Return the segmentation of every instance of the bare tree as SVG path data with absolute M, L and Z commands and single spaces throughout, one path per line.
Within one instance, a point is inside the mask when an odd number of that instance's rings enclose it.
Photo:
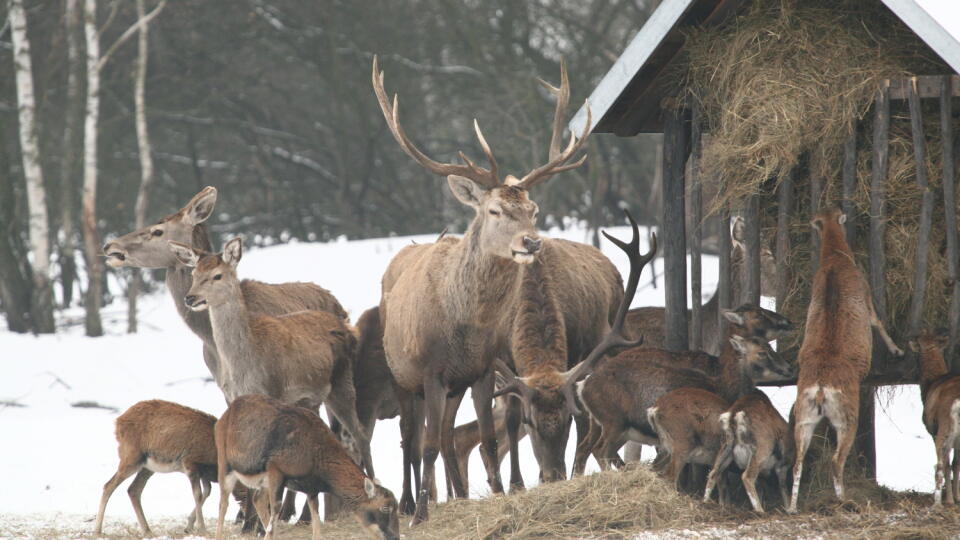
M 142 24 L 138 32 L 138 57 L 135 74 L 134 86 L 135 120 L 141 170 L 141 182 L 138 192 L 135 207 L 135 229 L 141 229 L 145 226 L 147 205 L 150 190 L 154 181 L 154 165 L 146 117 L 145 100 L 145 89 L 148 59 L 148 25 Z M 137 299 L 141 286 L 141 274 L 139 268 L 133 268 L 128 291 L 128 333 L 137 333 Z M 145 0 L 137 0 L 136 5 L 138 21 L 145 18 Z
M 84 131 L 84 163 L 82 205 L 82 222 L 85 258 L 88 271 L 88 286 L 86 296 L 86 335 L 93 337 L 103 335 L 102 322 L 99 314 L 102 289 L 103 264 L 100 258 L 100 243 L 96 223 L 96 195 L 98 175 L 97 164 L 97 150 L 100 78 L 103 67 L 117 49 L 161 11 L 166 4 L 166 0 L 162 0 L 153 11 L 137 20 L 135 24 L 130 27 L 101 55 L 100 50 L 100 31 L 97 27 L 97 0 L 84 0 L 84 28 L 87 50 L 87 92 Z
M 49 225 L 36 122 L 36 108 L 26 15 L 22 0 L 9 0 L 9 17 L 14 54 L 14 60 L 19 116 L 19 131 L 24 175 L 26 182 L 29 213 L 29 233 L 33 272 L 33 293 L 31 301 L 31 311 L 35 331 L 39 333 L 54 333 L 52 289 L 49 276 L 50 257 L 49 234 Z
M 63 306 L 67 307 L 72 303 L 74 284 L 76 280 L 76 215 L 77 205 L 75 176 L 79 169 L 78 137 L 83 106 L 80 88 L 80 77 L 82 73 L 80 41 L 80 19 L 79 0 L 66 0 L 64 21 L 67 49 L 67 80 L 62 147 L 62 157 L 60 206 L 63 242 L 60 248 L 59 262 L 61 275 L 62 301 Z

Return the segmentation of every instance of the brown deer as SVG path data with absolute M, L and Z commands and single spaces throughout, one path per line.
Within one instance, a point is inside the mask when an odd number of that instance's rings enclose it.
M 758 513 L 765 513 L 756 488 L 756 481 L 760 473 L 770 473 L 776 476 L 784 507 L 789 504 L 789 494 L 787 484 L 789 469 L 793 460 L 793 447 L 789 440 L 790 433 L 787 423 L 763 392 L 754 391 L 737 400 L 719 416 L 719 423 L 723 433 L 723 442 L 708 476 L 703 502 L 708 502 L 715 486 L 731 463 L 735 463 L 743 471 L 741 478 L 753 508 Z
M 238 482 L 258 492 L 255 500 L 258 514 L 266 521 L 266 539 L 273 540 L 279 520 L 280 493 L 284 487 L 305 493 L 311 514 L 312 540 L 320 539 L 320 521 L 318 513 L 318 493 L 323 492 L 333 493 L 354 509 L 364 531 L 373 536 L 387 540 L 399 540 L 399 526 L 396 500 L 391 492 L 363 473 L 324 422 L 313 410 L 289 405 L 264 395 L 251 394 L 235 398 L 215 426 L 218 472 L 221 494 L 216 539 L 222 540 L 229 493 Z
M 222 254 L 200 254 L 187 245 L 171 242 L 170 246 L 184 265 L 193 267 L 193 284 L 183 301 L 191 309 L 208 311 L 225 381 L 224 390 L 229 402 L 245 394 L 263 394 L 316 411 L 323 404 L 340 420 L 357 442 L 368 472 L 373 474 L 368 435 L 358 421 L 352 367 L 356 349 L 356 336 L 343 319 L 325 311 L 303 311 L 276 317 L 250 312 L 245 303 L 236 269 L 242 257 L 242 239 L 235 238 L 226 243 Z
M 737 354 L 733 339 L 728 341 L 719 358 L 700 352 L 676 352 L 640 347 L 626 350 L 596 367 L 582 363 L 576 376 L 568 378 L 568 384 L 576 384 L 578 394 L 594 425 L 587 439 L 578 447 L 574 467 L 574 474 L 582 474 L 589 454 L 594 453 L 603 469 L 620 462 L 616 452 L 627 440 L 656 446 L 659 439 L 649 423 L 647 409 L 654 406 L 656 400 L 670 391 L 684 387 L 696 387 L 716 393 L 728 404 L 752 389 L 756 382 L 791 378 L 793 371 L 791 366 L 767 345 L 762 352 L 742 360 Z M 760 342 L 774 339 L 793 326 L 778 314 L 745 316 L 747 312 L 764 310 L 758 306 L 746 305 L 732 311 L 725 311 L 724 315 L 731 323 L 736 338 L 758 337 Z M 589 374 L 587 380 L 577 383 Z
M 112 494 L 121 483 L 136 473 L 136 477 L 129 487 L 128 492 L 138 521 L 144 535 L 151 535 L 141 504 L 141 493 L 153 473 L 181 472 L 187 475 L 191 484 L 195 507 L 188 520 L 187 531 L 192 530 L 195 522 L 201 535 L 206 532 L 201 508 L 211 490 L 210 481 L 216 481 L 217 455 L 214 440 L 215 416 L 178 404 L 160 400 L 137 402 L 116 419 L 116 435 L 120 460 L 116 473 L 105 483 L 99 506 L 94 533 L 101 536 L 105 509 Z M 223 496 L 229 496 L 229 489 Z
M 205 252 L 212 251 L 204 222 L 212 215 L 218 194 L 216 188 L 208 186 L 195 195 L 184 207 L 154 224 L 121 236 L 103 246 L 107 264 L 113 267 L 160 268 L 166 269 L 165 282 L 179 314 L 186 324 L 203 342 L 203 357 L 209 371 L 219 386 L 223 389 L 223 382 L 219 367 L 219 361 L 208 312 L 189 310 L 182 301 L 192 284 L 192 269 L 182 264 L 168 246 L 168 241 L 175 241 Z M 327 311 L 345 320 L 348 316 L 338 301 L 329 291 L 311 283 L 269 284 L 253 280 L 242 280 L 240 288 L 249 311 L 276 316 L 308 309 Z
M 960 410 L 960 376 L 949 374 L 944 360 L 943 351 L 949 341 L 949 334 L 945 331 L 927 332 L 909 343 L 910 348 L 919 354 L 920 387 L 923 404 L 923 423 L 933 439 L 937 458 L 935 476 L 934 506 L 941 506 L 945 494 L 947 506 L 954 504 L 958 498 L 957 474 L 960 470 Z M 953 469 L 951 472 L 950 455 L 953 450 Z
M 844 499 L 843 478 L 844 464 L 855 437 L 859 411 L 859 387 L 870 368 L 873 343 L 871 327 L 877 330 L 891 353 L 898 356 L 903 354 L 888 335 L 875 312 L 870 289 L 844 236 L 845 215 L 836 208 L 818 213 L 810 223 L 819 233 L 821 241 L 820 265 L 815 275 L 806 321 L 805 335 L 798 355 L 799 373 L 794 411 L 796 421 L 794 431 L 796 458 L 793 473 L 792 498 L 788 512 L 796 513 L 804 459 L 814 430 L 825 417 L 836 431 L 837 445 L 833 460 L 834 489 L 838 498 Z
M 586 130 L 579 138 L 572 134 L 566 147 L 561 147 L 563 116 L 570 87 L 564 69 L 554 122 L 548 162 L 519 179 L 510 174 L 501 179 L 492 151 L 475 124 L 477 135 L 491 168 L 483 168 L 463 156 L 465 165 L 439 163 L 426 156 L 410 142 L 399 122 L 396 97 L 392 103 L 384 90 L 383 77 L 375 58 L 372 76 L 374 89 L 391 133 L 404 151 L 431 172 L 445 176 L 456 198 L 477 212 L 462 239 L 446 237 L 433 244 L 410 246 L 399 252 L 384 275 L 381 305 L 386 357 L 399 386 L 413 398 L 410 406 L 401 405 L 401 415 L 413 419 L 405 423 L 413 431 L 421 430 L 424 413 L 427 423 L 423 444 L 424 467 L 413 523 L 418 523 L 427 518 L 427 486 L 434 484 L 435 462 L 442 448 L 445 463 L 457 463 L 452 440 L 454 416 L 466 389 L 471 388 L 482 436 L 481 451 L 492 491 L 503 491 L 496 463 L 497 449 L 490 402 L 493 394 L 493 358 L 509 358 L 513 325 L 521 292 L 522 267 L 541 257 L 550 262 L 560 306 L 564 313 L 569 355 L 577 359 L 602 338 L 622 294 L 622 281 L 615 267 L 596 248 L 567 241 L 542 238 L 534 228 L 538 207 L 528 196 L 527 191 L 558 173 L 580 166 L 585 159 L 569 162 L 585 143 Z M 467 496 L 457 466 L 449 466 L 456 495 Z M 511 458 L 511 484 L 519 478 L 519 462 Z M 416 433 L 404 433 L 405 448 L 410 437 L 417 438 Z M 403 508 L 410 486 L 405 481 Z

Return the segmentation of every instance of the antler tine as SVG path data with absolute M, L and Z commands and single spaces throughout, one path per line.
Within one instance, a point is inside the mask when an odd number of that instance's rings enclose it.
M 560 172 L 572 169 L 581 165 L 585 162 L 586 156 L 585 156 L 575 163 L 564 165 L 564 163 L 580 150 L 587 139 L 592 121 L 592 114 L 588 102 L 585 102 L 587 110 L 587 116 L 583 131 L 579 139 L 575 134 L 571 133 L 567 147 L 554 158 L 552 158 L 545 164 L 537 168 L 530 172 L 521 179 L 519 185 L 525 189 L 529 189 L 539 184 Z
M 378 58 L 375 54 L 372 65 L 372 81 L 374 90 L 384 117 L 391 132 L 403 151 L 425 168 L 433 173 L 444 176 L 454 175 L 466 177 L 488 188 L 499 186 L 501 182 L 496 174 L 496 165 L 492 162 L 493 170 L 488 170 L 471 163 L 467 165 L 450 164 L 437 162 L 424 154 L 412 143 L 400 124 L 398 114 L 398 99 L 395 93 L 391 104 L 384 87 L 384 74 L 379 68 Z
M 491 166 L 490 173 L 492 177 L 499 179 L 498 172 L 498 164 L 488 143 L 483 135 L 476 118 L 474 118 L 474 124 L 475 132 L 484 153 Z
M 512 393 L 522 394 L 524 385 L 517 377 L 514 371 L 502 360 L 498 358 L 495 362 L 496 375 L 502 376 L 503 384 L 494 392 L 493 397 L 495 398 Z
M 569 81 L 565 59 L 561 59 L 561 80 L 560 87 L 555 87 L 542 79 L 537 79 L 545 88 L 557 97 L 552 135 L 549 150 L 549 159 L 553 160 L 559 155 L 562 141 L 563 125 L 563 121 L 569 101 L 570 92 L 569 87 Z
M 642 344 L 643 340 L 642 336 L 637 340 L 628 340 L 623 334 L 623 327 L 629 307 L 635 296 L 641 273 L 646 264 L 654 258 L 657 248 L 656 234 L 651 236 L 651 246 L 648 252 L 642 255 L 639 250 L 639 226 L 629 212 L 625 211 L 632 228 L 632 240 L 628 243 L 624 242 L 603 231 L 604 236 L 616 245 L 628 255 L 630 262 L 630 271 L 625 292 L 620 304 L 611 329 L 590 353 L 587 358 L 566 373 L 563 389 L 569 411 L 575 415 L 580 414 L 573 395 L 573 386 L 581 379 L 592 371 L 596 362 L 610 349 L 618 347 L 634 347 Z

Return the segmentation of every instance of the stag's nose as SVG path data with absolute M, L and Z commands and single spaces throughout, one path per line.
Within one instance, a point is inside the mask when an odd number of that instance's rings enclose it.
M 194 295 L 187 295 L 184 299 L 184 304 L 185 302 L 186 306 L 191 307 L 195 305 L 198 298 Z
M 524 236 L 522 240 L 524 248 L 531 254 L 535 254 L 540 250 L 542 246 L 543 240 L 539 238 L 533 238 L 528 236 Z

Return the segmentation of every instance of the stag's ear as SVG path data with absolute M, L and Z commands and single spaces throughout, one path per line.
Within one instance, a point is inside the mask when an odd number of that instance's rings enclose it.
M 364 489 L 366 494 L 368 498 L 374 498 L 376 495 L 376 483 L 369 478 L 367 476 L 364 480 Z
M 211 186 L 207 186 L 203 190 L 193 197 L 189 203 L 182 210 L 185 222 L 194 225 L 201 223 L 207 220 L 213 212 L 217 198 L 217 189 Z
M 725 319 L 734 324 L 740 326 L 744 326 L 745 322 L 744 317 L 739 313 L 733 310 L 723 310 L 722 313 Z
M 447 178 L 451 190 L 457 199 L 464 204 L 479 209 L 481 198 L 485 190 L 478 184 L 472 180 L 467 178 L 455 175 L 449 175 Z
M 844 213 L 840 213 L 838 217 L 838 223 L 842 225 L 843 224 L 846 222 L 847 218 L 846 214 Z
M 222 258 L 228 264 L 233 267 L 236 267 L 242 256 L 242 240 L 240 236 L 236 238 L 232 239 L 224 246 Z
M 173 241 L 168 241 L 168 245 L 171 250 L 180 263 L 189 267 L 195 267 L 199 259 L 199 256 L 193 248 L 185 244 Z
M 729 340 L 734 349 L 740 354 L 746 354 L 747 350 L 746 344 L 746 340 L 742 337 L 738 335 L 732 335 Z

